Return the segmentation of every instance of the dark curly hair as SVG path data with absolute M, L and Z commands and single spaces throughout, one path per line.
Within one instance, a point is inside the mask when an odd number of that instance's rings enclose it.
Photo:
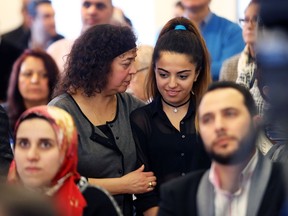
M 55 62 L 51 56 L 43 50 L 37 49 L 26 49 L 23 53 L 15 62 L 10 76 L 8 92 L 7 97 L 7 103 L 9 108 L 7 111 L 11 123 L 10 125 L 13 130 L 14 126 L 17 120 L 20 116 L 26 109 L 23 98 L 19 90 L 18 84 L 18 80 L 22 63 L 24 62 L 27 57 L 33 57 L 41 59 L 47 72 L 48 79 L 49 95 L 48 101 L 52 100 L 52 95 L 55 87 L 58 80 L 59 74 L 59 70 Z
M 96 93 L 100 93 L 105 87 L 107 85 L 108 77 L 111 71 L 111 65 L 114 58 L 136 47 L 136 37 L 132 30 L 128 27 L 105 24 L 106 25 L 97 25 L 90 28 L 81 35 L 75 42 L 69 55 L 68 56 L 64 73 L 65 73 L 64 77 L 59 85 L 55 96 L 67 92 L 71 94 L 76 94 L 77 89 L 81 89 L 85 95 L 89 97 L 94 95 Z

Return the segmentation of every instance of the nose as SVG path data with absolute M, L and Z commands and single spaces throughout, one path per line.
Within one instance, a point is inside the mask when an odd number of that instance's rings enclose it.
M 30 147 L 27 153 L 27 156 L 28 160 L 33 161 L 37 161 L 39 158 L 39 153 L 36 147 Z
M 132 63 L 131 68 L 129 71 L 129 75 L 130 73 L 131 75 L 136 74 L 137 70 L 135 64 L 136 63 Z
M 38 73 L 36 72 L 34 72 L 30 80 L 32 84 L 33 83 L 38 83 L 39 82 L 39 78 L 40 78 Z
M 93 14 L 97 13 L 97 6 L 92 4 L 87 10 L 87 11 L 89 14 Z
M 225 127 L 225 123 L 223 118 L 219 116 L 217 117 L 215 117 L 215 125 L 214 123 L 215 127 L 215 131 L 218 133 L 222 133 L 224 131 Z
M 171 76 L 169 79 L 169 83 L 168 84 L 169 88 L 175 88 L 177 86 L 177 82 L 175 77 Z

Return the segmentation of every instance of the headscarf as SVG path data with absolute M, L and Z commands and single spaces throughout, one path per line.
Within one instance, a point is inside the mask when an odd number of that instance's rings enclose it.
M 56 175 L 51 182 L 51 186 L 46 190 L 45 194 L 52 196 L 61 215 L 74 216 L 79 216 L 83 214 L 83 209 L 86 205 L 86 202 L 75 182 L 77 180 L 81 178 L 77 170 L 78 157 L 77 150 L 78 143 L 77 132 L 73 119 L 69 113 L 57 107 L 49 106 L 37 106 L 27 110 L 21 115 L 16 124 L 15 129 L 15 133 L 16 135 L 20 124 L 26 119 L 39 118 L 47 120 L 55 132 L 60 151 L 60 155 L 62 156 L 63 160 L 62 164 Z M 8 182 L 13 183 L 20 183 L 21 181 L 17 172 L 15 160 L 12 161 L 8 175 Z M 35 133 L 32 130 L 31 133 Z

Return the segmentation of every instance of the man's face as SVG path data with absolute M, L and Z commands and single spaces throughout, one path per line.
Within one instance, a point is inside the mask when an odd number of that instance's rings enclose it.
M 86 31 L 89 27 L 96 25 L 102 24 L 106 24 L 110 23 L 112 17 L 113 11 L 113 7 L 111 1 L 112 0 L 80 0 L 82 1 L 81 12 L 83 28 L 82 31 Z
M 202 100 L 199 107 L 199 127 L 201 136 L 205 145 L 206 150 L 213 160 L 222 164 L 233 164 L 241 162 L 239 161 L 244 161 L 249 158 L 255 148 L 255 143 L 251 141 L 252 135 L 254 135 L 255 131 L 250 113 L 244 103 L 244 98 L 240 92 L 231 88 L 223 88 L 221 89 L 217 89 L 207 93 Z
M 181 2 L 183 5 L 185 9 L 192 10 L 197 10 L 204 7 L 208 7 L 211 0 L 181 0 Z
M 37 13 L 36 16 L 33 20 L 33 29 L 35 29 L 39 35 L 45 35 L 49 37 L 52 37 L 56 35 L 55 18 L 55 12 L 51 4 L 48 3 L 38 4 L 36 11 L 37 9 Z

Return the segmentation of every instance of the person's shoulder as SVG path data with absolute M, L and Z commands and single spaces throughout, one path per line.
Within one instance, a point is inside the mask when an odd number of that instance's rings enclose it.
M 63 39 L 60 39 L 54 42 L 47 48 L 47 52 L 50 53 L 56 53 L 60 51 L 58 50 L 67 50 L 72 47 L 73 44 L 75 40 L 71 39 L 61 38 Z
M 185 189 L 185 190 L 192 186 L 192 184 L 199 184 L 200 180 L 204 174 L 207 170 L 200 170 L 189 173 L 185 176 L 176 178 L 163 184 L 161 187 L 162 190 L 172 189 L 175 190 Z
M 65 93 L 62 94 L 57 96 L 51 100 L 48 104 L 50 106 L 57 106 L 61 107 L 61 105 L 68 103 L 71 101 L 71 98 L 69 94 Z
M 236 23 L 232 21 L 227 19 L 227 18 L 220 16 L 216 15 L 218 14 L 212 13 L 212 17 L 211 20 L 213 20 L 213 21 L 218 23 L 223 27 L 224 27 L 228 30 L 233 31 L 231 30 L 238 31 L 242 31 L 241 27 Z
M 139 99 L 130 94 L 130 93 L 125 92 L 123 93 L 116 94 L 118 95 L 118 97 L 122 103 L 123 104 L 129 107 L 133 110 L 139 107 L 141 107 L 145 105 L 145 103 Z

